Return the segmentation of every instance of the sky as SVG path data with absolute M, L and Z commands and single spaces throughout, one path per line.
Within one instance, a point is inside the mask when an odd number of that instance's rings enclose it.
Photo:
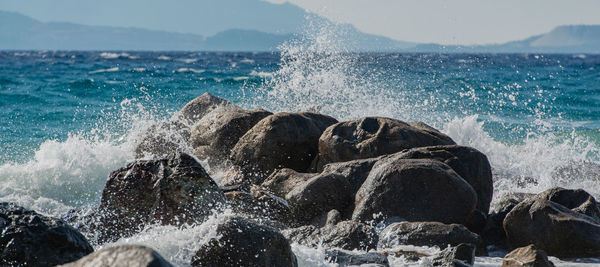
M 523 39 L 535 35 L 547 32 L 560 25 L 589 24 L 600 24 L 600 0 L 287 0 L 301 7 L 339 22 L 350 23 L 365 32 L 382 35 L 399 40 L 426 43 L 455 44 L 491 44 Z M 282 3 L 286 0 L 266 0 L 275 3 Z

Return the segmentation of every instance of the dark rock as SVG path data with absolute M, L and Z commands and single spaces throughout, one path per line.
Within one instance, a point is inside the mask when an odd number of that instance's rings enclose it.
M 23 265 L 34 266 L 52 266 L 77 260 L 88 254 L 93 252 L 93 248 L 82 234 L 61 220 L 48 217 L 39 214 L 34 211 L 25 209 L 10 203 L 0 203 L 0 265 L 5 266 L 19 266 Z
M 297 260 L 291 249 L 290 245 L 282 234 L 268 227 L 259 225 L 245 219 L 237 217 L 228 218 L 217 227 L 217 234 L 221 237 L 218 239 L 213 239 L 199 249 L 192 260 L 192 266 L 297 266 Z
M 358 191 L 368 176 L 371 170 L 374 165 L 380 158 L 371 158 L 369 159 L 362 159 L 343 162 L 331 163 L 324 166 L 322 173 L 332 173 L 339 174 L 345 177 L 349 184 L 353 195 L 355 195 Z
M 364 266 L 366 265 L 371 267 L 378 266 L 389 266 L 389 262 L 386 255 L 381 253 L 375 252 L 365 252 L 347 251 L 343 251 L 338 249 L 326 250 L 326 260 L 332 263 L 337 263 L 340 267 L 351 266 Z
M 201 119 L 207 114 L 216 109 L 224 106 L 235 107 L 235 105 L 228 101 L 219 97 L 217 97 L 207 92 L 202 95 L 194 99 L 186 104 L 179 113 L 177 119 L 190 126 L 192 126 Z
M 508 249 L 509 247 L 506 238 L 506 234 L 503 227 L 503 222 L 507 214 L 517 205 L 522 201 L 532 196 L 531 194 L 513 193 L 502 197 L 502 200 L 498 201 L 494 209 L 487 218 L 486 226 L 484 228 L 481 233 L 481 237 L 482 237 L 486 246 L 491 245 L 503 249 Z
M 359 249 L 360 250 L 368 250 L 376 248 L 378 237 L 373 227 L 354 221 L 343 221 L 334 225 L 330 224 L 320 228 L 311 225 L 288 229 L 283 231 L 283 234 L 290 240 L 303 245 L 315 247 L 321 245 L 330 248 L 339 248 L 349 250 Z
M 573 210 L 553 201 L 547 200 L 545 197 L 551 194 L 555 189 L 551 189 L 522 202 L 516 206 L 509 212 L 504 220 L 503 224 L 509 244 L 515 248 L 532 244 L 541 249 L 554 256 L 571 258 L 580 257 L 596 257 L 600 256 L 600 226 L 593 217 L 577 212 L 577 207 Z
M 454 145 L 446 145 L 444 146 L 436 146 L 416 148 L 396 154 L 398 158 L 413 159 L 419 159 L 426 158 L 438 160 L 448 165 L 458 174 L 473 187 L 478 196 L 476 209 L 480 211 L 484 214 L 488 213 L 493 194 L 493 184 L 491 167 L 487 158 L 484 154 L 473 148 L 469 147 Z
M 378 247 L 380 249 L 393 248 L 400 245 L 429 246 L 436 246 L 443 249 L 449 246 L 456 246 L 462 243 L 469 243 L 477 246 L 481 244 L 481 239 L 478 235 L 471 232 L 463 225 L 455 224 L 445 224 L 437 222 L 402 222 L 389 225 L 380 233 Z
M 529 246 L 518 248 L 512 251 L 503 258 L 502 267 L 554 267 L 554 264 L 548 260 L 548 254 L 542 250 L 536 248 L 535 245 L 529 245 Z
M 190 129 L 183 123 L 176 121 L 164 121 L 150 126 L 141 138 L 141 142 L 135 149 L 137 159 L 146 157 L 157 158 L 165 157 L 172 153 L 183 151 L 187 144 L 190 137 Z
M 190 143 L 195 152 L 195 155 L 201 160 L 207 159 L 211 166 L 216 166 L 222 163 L 228 159 L 232 149 L 241 137 L 259 121 L 272 113 L 262 109 L 252 110 L 246 110 L 232 106 L 219 107 L 207 114 L 199 121 L 193 129 L 190 139 Z
M 383 158 L 375 164 L 368 177 L 356 195 L 353 219 L 364 221 L 369 221 L 376 218 L 373 216 L 384 217 L 379 219 L 398 217 L 410 221 L 437 221 L 445 223 L 463 223 L 474 210 L 476 203 L 476 194 L 471 186 L 447 165 L 437 160 L 423 159 L 405 159 Z
M 236 214 L 245 214 L 251 217 L 258 218 L 265 218 L 281 222 L 287 224 L 292 224 L 292 213 L 286 201 L 278 197 L 255 186 L 250 189 L 251 193 L 239 191 L 226 192 L 225 196 Z
M 264 180 L 261 186 L 278 196 L 284 197 L 295 188 L 308 181 L 315 176 L 315 174 L 307 173 L 300 173 L 288 168 L 284 168 L 276 170 L 268 177 Z
M 125 267 L 134 266 L 145 267 L 143 266 L 152 267 L 171 267 L 172 265 L 155 251 L 147 247 L 136 245 L 121 245 L 119 246 L 109 247 L 95 252 L 77 261 L 60 266 L 67 267 L 81 267 L 102 266 Z
M 537 195 L 536 197 L 546 199 L 564 206 L 569 209 L 574 211 L 588 216 L 595 220 L 596 223 L 600 223 L 600 210 L 594 197 L 585 191 L 581 189 L 574 190 L 557 187 L 545 191 Z
M 340 210 L 345 210 L 352 206 L 354 197 L 347 179 L 343 176 L 336 174 L 323 173 L 314 176 L 307 181 L 294 187 L 290 192 L 285 195 L 285 200 L 288 202 L 297 221 L 305 223 L 309 223 L 333 209 Z
M 403 150 L 418 147 L 438 145 L 448 145 L 455 144 L 452 139 L 436 130 L 422 123 L 413 123 L 412 125 L 398 120 L 380 117 L 368 117 L 357 120 L 337 123 L 327 128 L 319 138 L 319 160 L 317 168 L 331 162 L 338 162 L 359 159 L 371 158 L 383 155 L 395 153 Z
M 140 227 L 146 224 L 155 223 L 178 225 L 185 223 L 194 223 L 201 222 L 218 206 L 225 203 L 225 197 L 217 185 L 194 158 L 184 153 L 171 154 L 168 158 L 153 160 L 142 160 L 131 163 L 127 166 L 111 173 L 104 189 L 99 209 L 103 215 L 100 219 L 103 233 L 99 240 L 113 240 L 127 234 L 132 234 Z
M 303 173 L 308 170 L 313 159 L 318 153 L 318 139 L 322 132 L 330 125 L 337 122 L 334 118 L 320 114 L 304 112 L 302 113 L 279 113 L 268 116 L 260 121 L 240 138 L 231 153 L 232 162 L 241 168 L 242 172 L 246 175 L 253 174 L 258 176 L 253 183 L 259 184 L 263 181 L 259 178 L 268 176 L 273 170 L 281 168 L 289 168 Z
M 452 266 L 457 267 L 468 267 L 474 265 L 475 253 L 475 246 L 472 244 L 460 244 L 454 247 L 449 247 L 445 249 L 438 255 L 433 259 L 433 266 L 439 266 L 448 267 Z

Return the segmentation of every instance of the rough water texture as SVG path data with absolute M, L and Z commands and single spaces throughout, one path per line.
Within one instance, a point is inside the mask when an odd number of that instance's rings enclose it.
M 136 157 L 135 149 L 150 125 L 180 115 L 175 113 L 192 99 L 206 92 L 225 98 L 244 108 L 264 108 L 271 112 L 302 111 L 317 111 L 343 121 L 369 116 L 383 116 L 406 121 L 422 121 L 440 130 L 460 145 L 471 146 L 484 153 L 491 163 L 494 185 L 492 208 L 502 195 L 515 192 L 538 193 L 551 187 L 583 188 L 596 198 L 600 197 L 598 182 L 600 168 L 600 55 L 561 55 L 511 54 L 507 55 L 350 53 L 342 38 L 328 27 L 315 29 L 282 47 L 280 53 L 131 52 L 114 54 L 109 52 L 41 52 L 0 51 L 0 200 L 14 202 L 47 215 L 63 218 L 73 207 L 85 211 L 100 203 L 102 191 L 110 172 L 125 166 Z M 141 244 L 153 248 L 173 264 L 187 267 L 200 246 L 216 236 L 218 222 L 233 211 L 226 210 L 212 215 L 205 223 L 189 226 L 151 225 L 132 236 L 101 246 L 94 244 L 96 250 L 115 244 Z M 306 247 L 295 243 L 291 245 L 300 266 L 329 266 L 325 250 Z M 476 264 L 499 266 L 501 259 L 477 257 Z M 204 166 L 218 183 L 223 172 L 203 162 Z M 402 264 L 404 259 L 389 257 L 390 265 Z M 192 147 L 184 147 L 184 153 L 193 154 Z M 551 258 L 559 266 L 568 264 Z

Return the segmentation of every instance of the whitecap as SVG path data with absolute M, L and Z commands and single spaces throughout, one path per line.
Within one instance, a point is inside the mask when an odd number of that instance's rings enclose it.
M 109 72 L 115 72 L 119 71 L 119 67 L 112 67 L 114 68 L 101 69 L 88 72 L 90 74 L 102 73 Z

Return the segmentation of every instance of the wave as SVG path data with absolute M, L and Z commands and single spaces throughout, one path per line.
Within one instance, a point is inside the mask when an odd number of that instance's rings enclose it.
M 119 71 L 119 67 L 112 67 L 114 68 L 101 69 L 88 72 L 90 74 L 104 73 L 109 72 L 115 72 Z
M 176 70 L 173 72 L 182 73 L 204 73 L 205 71 L 206 70 L 202 69 L 186 68 L 180 68 Z
M 117 59 L 121 58 L 132 59 L 138 59 L 141 57 L 137 56 L 133 56 L 128 53 L 116 53 L 106 52 L 102 52 L 99 56 L 100 58 L 109 59 Z

